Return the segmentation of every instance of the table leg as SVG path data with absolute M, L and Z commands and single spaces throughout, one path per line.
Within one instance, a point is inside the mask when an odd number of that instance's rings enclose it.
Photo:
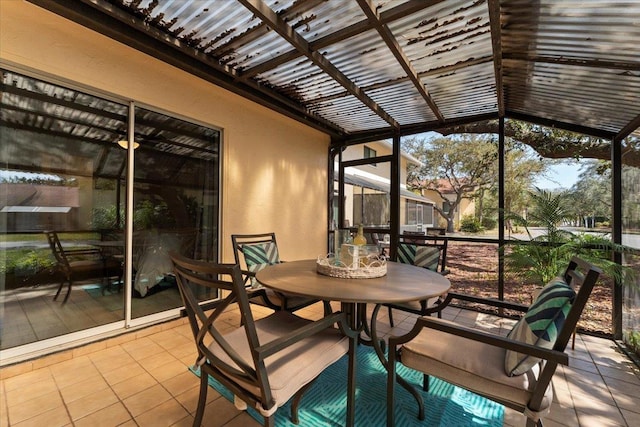
M 349 360 L 348 365 L 347 402 L 346 425 L 348 427 L 353 427 L 355 424 L 355 405 L 356 383 L 356 347 L 358 343 L 358 339 L 357 337 L 351 341 L 355 344 L 350 345 L 348 355 Z M 359 331 L 359 321 L 356 309 L 356 304 L 352 303 L 341 303 L 341 309 L 347 314 L 348 324 L 352 331 Z
M 372 312 L 371 319 L 371 325 L 369 329 L 369 335 L 371 338 L 372 345 L 381 363 L 388 372 L 389 366 L 387 358 L 385 356 L 384 341 L 379 339 L 377 333 L 377 319 L 378 313 L 382 305 L 376 304 Z M 396 372 L 396 382 L 399 384 L 415 397 L 419 409 L 419 413 L 418 417 L 420 420 L 424 420 L 424 405 L 423 398 L 413 386 L 398 374 Z

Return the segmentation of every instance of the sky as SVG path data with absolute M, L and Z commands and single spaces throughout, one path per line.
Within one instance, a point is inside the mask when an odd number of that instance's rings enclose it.
M 547 177 L 540 177 L 534 181 L 534 185 L 539 188 L 548 190 L 560 188 L 569 189 L 577 182 L 580 170 L 584 163 L 580 164 L 571 163 L 573 164 L 560 164 L 551 166 Z

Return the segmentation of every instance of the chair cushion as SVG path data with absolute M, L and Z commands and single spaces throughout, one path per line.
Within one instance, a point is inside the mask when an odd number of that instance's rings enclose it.
M 525 407 L 530 399 L 536 384 L 540 365 L 536 365 L 524 375 L 509 377 L 504 371 L 505 349 L 433 329 L 423 329 L 418 335 L 401 348 L 401 362 L 408 367 L 442 379 L 448 382 L 494 400 L 509 402 Z M 545 413 L 550 406 L 553 398 L 551 382 L 545 391 L 540 411 Z M 442 323 L 456 324 L 445 320 L 438 320 Z
M 280 263 L 277 245 L 273 242 L 264 242 L 266 243 L 247 244 L 243 244 L 240 248 L 244 256 L 248 270 L 255 273 L 267 266 Z M 251 281 L 252 286 L 258 284 L 252 276 Z
M 400 243 L 398 247 L 397 260 L 402 263 L 414 265 L 427 268 L 433 271 L 437 271 L 437 269 L 440 257 L 440 248 L 433 246 L 419 246 L 414 244 Z
M 566 283 L 562 277 L 556 277 L 543 288 L 536 299 L 524 315 L 514 326 L 508 335 L 509 338 L 548 349 L 552 349 L 559 333 L 563 326 L 575 297 L 575 291 Z M 537 363 L 540 359 L 512 351 L 507 351 L 505 355 L 504 368 L 506 373 L 511 376 L 520 375 L 524 373 Z
M 328 328 L 323 331 L 312 336 L 304 339 L 265 359 L 265 364 L 272 395 L 278 407 L 283 405 L 304 385 L 316 378 L 321 372 L 348 352 L 349 344 L 349 339 L 343 335 L 335 328 Z M 254 323 L 260 344 L 265 344 L 312 322 L 285 311 L 278 311 L 273 314 Z M 243 326 L 223 336 L 229 343 L 249 365 L 254 366 L 247 339 L 246 333 Z M 217 344 L 213 343 L 209 347 L 213 353 L 227 363 L 233 363 Z M 259 389 L 243 381 L 243 386 L 257 396 L 261 395 Z

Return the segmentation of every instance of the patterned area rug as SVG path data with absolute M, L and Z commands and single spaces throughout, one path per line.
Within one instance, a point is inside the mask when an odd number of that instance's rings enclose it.
M 421 391 L 422 374 L 398 364 L 398 373 L 415 386 L 423 396 L 425 404 L 425 420 L 421 422 L 417 417 L 417 405 L 414 398 L 400 386 L 396 386 L 396 426 L 400 427 L 427 426 L 433 427 L 495 426 L 503 426 L 504 407 L 498 404 L 435 378 L 430 377 L 430 389 L 429 393 Z M 323 372 L 302 399 L 299 410 L 300 426 L 309 427 L 343 426 L 345 422 L 346 398 L 347 359 L 346 355 Z M 386 371 L 382 366 L 372 348 L 360 345 L 357 350 L 356 410 L 355 425 L 363 427 L 386 426 Z M 276 426 L 295 427 L 290 418 L 290 401 L 276 411 Z M 227 389 L 209 376 L 209 384 L 226 398 L 233 402 L 233 396 Z M 263 419 L 254 409 L 248 409 L 249 414 L 261 424 Z

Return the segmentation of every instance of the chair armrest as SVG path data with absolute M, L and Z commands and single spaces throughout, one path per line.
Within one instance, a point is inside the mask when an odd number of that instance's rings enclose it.
M 346 325 L 346 315 L 344 312 L 338 311 L 306 325 L 289 334 L 285 335 L 256 348 L 257 352 L 263 359 L 305 338 L 313 335 L 337 323 Z
M 521 304 L 508 302 L 499 300 L 492 298 L 483 298 L 465 294 L 461 294 L 453 292 L 448 292 L 452 300 L 456 299 L 459 300 L 471 302 L 488 306 L 513 310 L 522 312 L 526 312 L 528 310 L 529 306 Z
M 514 351 L 554 362 L 559 364 L 568 365 L 568 355 L 563 352 L 550 349 L 546 349 L 475 329 L 460 325 L 447 322 L 439 319 L 426 316 L 417 319 L 416 323 L 410 332 L 402 336 L 391 336 L 389 339 L 389 348 L 394 349 L 400 344 L 406 343 L 415 337 L 422 329 L 427 328 L 438 330 L 447 333 L 480 342 Z

